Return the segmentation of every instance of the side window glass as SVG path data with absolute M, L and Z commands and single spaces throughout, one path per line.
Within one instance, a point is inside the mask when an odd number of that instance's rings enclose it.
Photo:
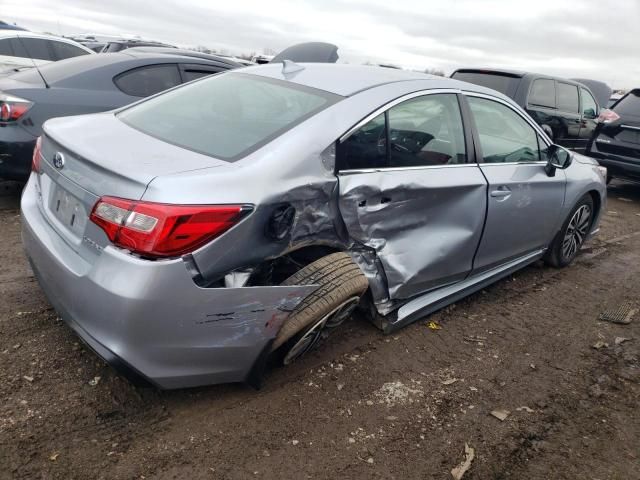
M 29 58 L 29 55 L 26 50 L 20 39 L 16 38 L 13 38 L 9 39 L 10 44 L 13 51 L 13 55 L 17 57 L 28 58 Z
M 474 97 L 468 97 L 469 103 L 480 139 L 480 144 L 482 151 L 482 163 L 531 162 L 540 160 L 537 133 L 520 115 L 510 108 L 500 103 L 486 99 Z
M 384 113 L 374 118 L 348 137 L 345 141 L 337 144 L 337 170 L 379 168 L 388 166 L 387 159 L 387 137 L 385 115 Z
M 144 97 L 152 95 L 160 92 L 180 84 L 181 80 L 177 66 L 174 64 L 167 64 L 163 65 L 156 65 L 134 69 L 123 73 L 114 78 L 114 82 L 119 89 L 126 94 L 133 96 Z
M 55 59 L 53 56 L 50 46 L 51 42 L 43 39 L 35 38 L 20 38 L 20 41 L 24 46 L 30 58 L 50 61 L 54 61 Z
M 441 94 L 439 95 L 428 95 L 409 100 L 391 108 L 388 112 L 390 157 L 389 162 L 390 167 L 401 167 L 435 165 L 457 164 L 466 162 L 466 154 L 462 121 L 456 94 Z
M 582 109 L 582 114 L 585 118 L 592 119 L 597 118 L 598 112 L 598 107 L 596 102 L 591 94 L 585 89 L 581 87 Z
M 57 42 L 52 42 L 53 50 L 57 60 L 61 60 L 78 56 L 83 55 L 90 54 L 82 49 L 70 44 L 63 42 Z
M 538 79 L 533 82 L 530 93 L 528 103 L 534 105 L 552 108 L 556 108 L 556 104 L 555 81 L 548 79 Z
M 557 86 L 558 90 L 557 91 L 558 95 L 557 108 L 565 112 L 579 113 L 579 103 L 578 90 L 577 86 L 564 83 L 558 82 Z
M 222 68 L 208 67 L 204 67 L 197 65 L 181 65 L 182 78 L 185 83 L 202 77 L 218 73 L 223 70 Z
M 10 42 L 10 39 L 3 39 L 1 40 L 0 41 L 0 55 L 7 56 L 14 56 L 13 50 L 12 50 Z

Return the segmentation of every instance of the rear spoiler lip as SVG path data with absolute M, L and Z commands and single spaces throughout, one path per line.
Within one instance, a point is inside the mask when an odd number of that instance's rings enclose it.
M 462 68 L 454 71 L 451 75 L 452 78 L 456 73 L 471 73 L 490 74 L 504 76 L 514 78 L 523 78 L 527 73 L 519 73 L 515 72 L 498 70 L 494 69 L 472 68 Z

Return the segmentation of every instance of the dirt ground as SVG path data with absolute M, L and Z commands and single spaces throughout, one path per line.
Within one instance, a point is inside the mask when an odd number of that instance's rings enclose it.
M 334 333 L 329 342 L 296 365 L 269 370 L 263 390 L 257 391 L 239 384 L 169 392 L 134 388 L 84 347 L 47 304 L 22 255 L 17 191 L 0 189 L 0 478 L 129 478 L 165 479 L 324 478 L 445 479 L 464 458 L 465 443 L 475 450 L 475 457 L 464 479 L 640 479 L 640 311 L 628 326 L 597 320 L 601 311 L 628 301 L 640 308 L 640 187 L 616 182 L 610 189 L 607 211 L 599 237 L 586 246 L 578 260 L 568 269 L 556 270 L 537 264 L 391 336 L 385 336 L 362 319 L 355 319 Z M 511 413 L 502 422 L 489 412 L 505 409 Z M 437 322 L 442 329 L 428 329 L 427 321 Z

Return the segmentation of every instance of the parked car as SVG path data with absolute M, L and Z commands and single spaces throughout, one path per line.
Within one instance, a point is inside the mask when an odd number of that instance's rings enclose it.
M 584 151 L 595 128 L 600 109 L 594 96 L 588 87 L 572 80 L 533 73 L 501 70 L 467 69 L 458 69 L 450 77 L 494 89 L 510 97 L 520 106 L 542 127 L 553 142 L 580 152 Z
M 14 24 L 10 24 L 6 22 L 2 21 L 0 21 L 0 30 L 10 30 L 27 31 L 27 30 Z
M 47 121 L 34 155 L 33 171 L 22 195 L 23 242 L 37 279 L 60 316 L 103 358 L 134 378 L 142 378 L 164 389 L 236 381 L 258 384 L 267 358 L 272 354 L 289 364 L 311 349 L 325 333 L 343 323 L 358 304 L 366 305 L 374 323 L 390 333 L 541 258 L 558 267 L 567 266 L 595 231 L 606 200 L 605 171 L 596 161 L 551 144 L 541 128 L 513 101 L 495 91 L 446 78 L 436 79 L 417 73 L 369 66 L 297 64 L 287 61 L 207 77 L 117 111 Z
M 617 101 L 610 110 L 605 110 L 600 114 L 599 123 L 592 136 L 587 149 L 587 155 L 597 158 L 599 163 L 607 167 L 610 178 L 616 177 L 640 181 L 640 89 L 633 89 Z
M 111 41 L 105 44 L 100 53 L 114 53 L 131 48 L 138 47 L 158 47 L 177 48 L 175 46 L 159 42 L 134 39 L 122 39 L 124 40 Z
M 65 38 L 14 30 L 0 30 L 0 74 L 13 73 L 21 69 L 44 65 L 48 63 L 84 55 L 93 54 L 91 50 L 75 42 Z
M 114 54 L 83 56 L 47 65 L 0 79 L 0 178 L 25 181 L 29 176 L 32 154 L 36 139 L 42 132 L 42 124 L 50 118 L 111 110 L 200 77 L 239 67 L 235 62 L 211 55 L 169 48 L 153 51 L 159 47 L 145 47 L 144 51 L 129 50 Z

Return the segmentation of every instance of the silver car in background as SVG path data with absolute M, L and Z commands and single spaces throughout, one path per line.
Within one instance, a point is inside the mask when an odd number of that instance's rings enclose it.
M 22 196 L 23 242 L 37 279 L 55 309 L 90 347 L 121 371 L 165 389 L 225 382 L 259 383 L 267 358 L 274 355 L 286 364 L 295 361 L 361 305 L 384 332 L 391 332 L 542 258 L 555 267 L 567 266 L 595 230 L 606 200 L 605 171 L 595 161 L 552 145 L 540 127 L 509 99 L 492 90 L 444 78 L 369 66 L 284 63 L 252 67 L 199 80 L 117 111 L 48 121 L 34 155 L 33 171 Z

